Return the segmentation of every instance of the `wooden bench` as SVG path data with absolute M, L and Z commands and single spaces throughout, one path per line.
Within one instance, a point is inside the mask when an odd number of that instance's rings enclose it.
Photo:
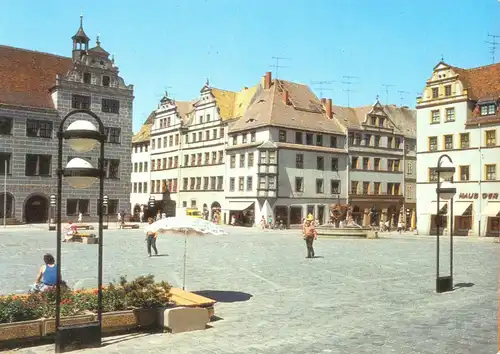
M 91 225 L 85 224 L 75 224 L 76 228 L 79 229 L 89 230 L 93 230 L 95 228 Z
M 121 224 L 120 227 L 122 229 L 127 229 L 125 228 L 132 229 L 139 229 L 140 225 L 138 224 Z

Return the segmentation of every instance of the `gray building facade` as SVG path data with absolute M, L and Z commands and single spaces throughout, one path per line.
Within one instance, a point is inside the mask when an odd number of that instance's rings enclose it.
M 73 45 L 71 58 L 0 45 L 0 176 L 7 172 L 6 195 L 0 190 L 0 218 L 6 217 L 29 223 L 46 222 L 55 212 L 50 206 L 50 195 L 56 194 L 57 178 L 57 132 L 61 119 L 73 109 L 90 109 L 102 119 L 107 137 L 105 148 L 105 160 L 106 176 L 104 193 L 109 197 L 108 213 L 115 215 L 120 211 L 129 209 L 131 164 L 133 86 L 125 83 L 108 52 L 103 49 L 98 38 L 94 47 L 89 49 L 90 40 L 85 33 L 81 21 L 79 31 L 72 37 Z M 98 183 L 85 190 L 72 189 L 63 179 L 63 195 L 62 212 L 63 220 L 76 220 L 80 212 L 85 222 L 97 220 L 98 206 Z M 65 143 L 63 154 L 63 166 L 73 157 L 83 157 L 98 167 L 98 148 L 82 155 L 73 151 Z M 84 115 L 75 115 L 67 122 L 65 127 L 76 119 L 93 119 Z M 7 201 L 7 207 L 4 212 L 4 197 Z

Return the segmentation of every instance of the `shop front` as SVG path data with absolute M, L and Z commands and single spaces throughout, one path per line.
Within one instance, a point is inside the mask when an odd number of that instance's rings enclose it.
M 255 225 L 255 202 L 251 201 L 229 201 L 229 224 L 236 226 L 247 226 L 247 227 Z
M 384 223 L 389 222 L 390 228 L 395 228 L 402 217 L 403 198 L 400 196 L 380 195 L 382 196 L 373 195 L 365 196 L 351 196 L 349 202 L 352 208 L 352 215 L 354 220 L 358 225 L 366 227 L 371 226 L 379 226 L 382 221 Z
M 487 205 L 483 214 L 486 219 L 486 236 L 495 237 L 500 237 L 500 200 L 496 201 L 489 201 Z

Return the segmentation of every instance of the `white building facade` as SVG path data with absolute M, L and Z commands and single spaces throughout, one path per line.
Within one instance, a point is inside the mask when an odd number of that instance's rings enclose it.
M 500 78 L 497 73 L 499 64 L 470 69 L 461 69 L 440 62 L 435 68 L 417 104 L 417 214 L 417 227 L 420 234 L 435 234 L 436 229 L 434 221 L 437 210 L 437 175 L 435 171 L 439 157 L 445 154 L 451 158 L 456 171 L 452 181 L 458 192 L 451 202 L 440 200 L 440 213 L 447 216 L 446 230 L 450 224 L 452 202 L 453 204 L 454 235 L 494 236 L 500 234 L 500 180 L 497 175 L 500 162 L 500 146 L 498 142 L 500 127 L 499 100 L 500 90 L 496 84 Z

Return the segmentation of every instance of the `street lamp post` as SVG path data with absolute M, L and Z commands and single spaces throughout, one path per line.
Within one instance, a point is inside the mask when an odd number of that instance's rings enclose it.
M 106 194 L 105 196 L 104 194 L 102 204 L 106 209 L 106 213 L 107 219 L 105 229 L 108 229 L 109 227 L 109 221 L 108 204 L 109 198 Z
M 55 230 L 55 226 L 51 226 L 51 223 L 53 223 L 54 209 L 56 205 L 56 195 L 51 195 L 50 198 L 50 214 L 48 220 L 49 218 L 49 231 L 54 230 Z
M 453 198 L 456 193 L 456 190 L 451 183 L 446 180 L 452 178 L 455 172 L 455 167 L 452 165 L 453 161 L 448 155 L 444 154 L 439 157 L 436 169 L 437 177 L 437 186 L 436 190 L 437 198 L 437 212 L 435 221 L 436 225 L 436 253 L 436 292 L 441 293 L 451 291 L 453 290 Z M 441 198 L 449 201 L 450 207 L 450 223 L 449 227 L 450 239 L 450 276 L 440 276 L 440 271 L 439 267 L 440 263 L 440 228 L 443 224 L 443 219 L 440 213 L 440 200 Z M 441 177 L 445 181 L 441 182 Z M 448 161 L 446 163 L 445 157 Z
M 68 113 L 61 121 L 57 135 L 58 139 L 58 149 L 57 192 L 56 197 L 57 249 L 56 315 L 55 322 L 56 331 L 55 342 L 55 352 L 59 353 L 82 348 L 100 347 L 102 336 L 102 289 L 103 267 L 103 210 L 102 206 L 104 185 L 104 143 L 105 139 L 104 126 L 100 118 L 90 110 L 78 109 Z M 62 183 L 63 177 L 67 180 L 70 186 L 76 189 L 87 189 L 99 178 L 99 190 L 98 213 L 99 217 L 98 236 L 98 285 L 97 292 L 98 298 L 97 321 L 82 325 L 61 325 L 60 321 L 61 313 L 61 283 L 62 279 L 61 272 L 62 264 L 61 253 L 61 241 L 62 227 L 61 223 Z M 64 169 L 62 165 L 63 157 L 63 140 L 67 140 L 72 149 L 79 153 L 85 153 L 100 145 L 100 156 L 97 169 L 88 161 L 77 157 L 71 159 Z M 76 114 L 83 114 L 91 116 L 97 123 L 98 127 L 86 120 L 77 120 L 73 122 L 64 131 L 64 125 L 68 118 Z
M 154 207 L 155 209 L 155 198 L 154 196 L 150 196 L 149 201 L 148 199 L 148 204 L 150 211 L 151 214 L 152 212 L 153 218 L 156 214 L 155 213 Z

